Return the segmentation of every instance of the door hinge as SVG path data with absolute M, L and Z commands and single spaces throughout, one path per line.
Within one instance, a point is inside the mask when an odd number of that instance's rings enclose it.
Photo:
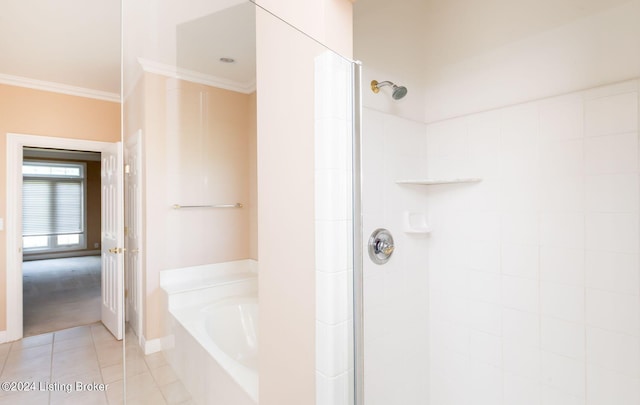
M 119 248 L 117 247 L 108 249 L 108 250 L 109 253 L 118 254 L 124 253 L 127 250 L 124 248 Z

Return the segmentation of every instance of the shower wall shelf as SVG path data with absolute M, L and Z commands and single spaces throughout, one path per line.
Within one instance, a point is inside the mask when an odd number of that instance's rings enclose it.
M 395 184 L 406 185 L 438 185 L 447 184 L 470 183 L 475 183 L 483 181 L 481 178 L 449 178 L 447 179 L 417 179 L 397 180 Z

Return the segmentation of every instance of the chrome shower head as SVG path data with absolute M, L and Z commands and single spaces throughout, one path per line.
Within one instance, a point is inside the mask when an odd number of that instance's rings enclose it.
M 379 82 L 375 80 L 371 80 L 371 88 L 373 92 L 377 94 L 380 90 L 380 87 L 387 86 L 392 86 L 392 99 L 397 100 L 401 99 L 406 95 L 408 91 L 406 87 L 402 86 L 398 86 L 391 82 L 387 81 Z

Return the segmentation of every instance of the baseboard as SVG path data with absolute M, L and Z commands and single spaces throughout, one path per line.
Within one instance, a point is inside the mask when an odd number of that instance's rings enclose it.
M 161 338 L 153 339 L 152 339 L 148 341 L 142 335 L 141 344 L 141 345 L 145 355 L 147 355 L 158 352 L 162 350 Z
M 5 331 L 0 331 L 0 344 L 8 342 L 8 337 L 6 329 Z

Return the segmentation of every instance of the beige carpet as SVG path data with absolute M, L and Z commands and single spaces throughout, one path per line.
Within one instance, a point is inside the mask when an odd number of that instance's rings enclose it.
M 84 257 L 29 261 L 24 261 L 23 266 L 23 333 L 25 337 L 51 332 L 101 321 L 101 309 L 100 305 L 101 297 L 101 256 L 88 256 Z

